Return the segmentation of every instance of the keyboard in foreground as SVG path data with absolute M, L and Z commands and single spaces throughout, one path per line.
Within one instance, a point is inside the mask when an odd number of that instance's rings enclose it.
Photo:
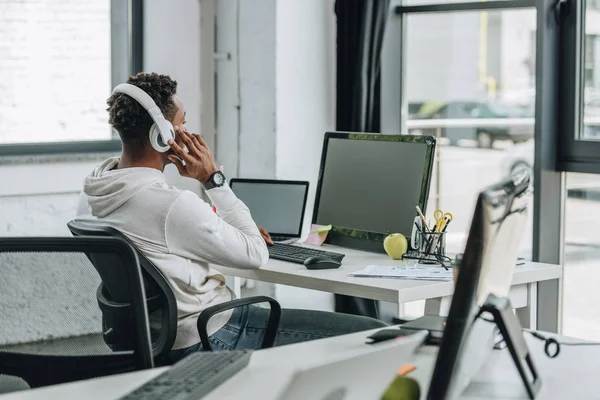
M 147 400 L 196 400 L 202 398 L 248 365 L 252 351 L 218 351 L 216 352 L 199 352 L 191 354 L 178 362 L 166 371 L 120 399 L 124 400 L 142 399 Z
M 345 255 L 340 253 L 331 252 L 293 245 L 280 243 L 276 243 L 273 245 L 268 247 L 270 258 L 285 261 L 301 264 L 306 260 L 313 257 L 325 257 L 341 262 Z

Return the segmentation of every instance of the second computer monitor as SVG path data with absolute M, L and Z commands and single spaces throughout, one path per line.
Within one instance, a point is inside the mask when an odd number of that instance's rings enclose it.
M 415 206 L 420 206 L 424 213 L 429 193 L 435 146 L 435 138 L 428 136 L 368 134 L 357 133 L 328 132 L 325 136 L 313 217 L 313 223 L 324 225 L 332 225 L 336 228 L 328 236 L 329 242 L 343 245 L 383 251 L 380 241 L 389 233 L 402 233 L 409 238 L 416 214 Z
M 300 239 L 309 186 L 309 181 L 270 180 L 266 179 L 249 179 L 233 178 L 230 183 L 232 190 L 236 195 L 249 209 L 255 222 L 260 226 L 265 228 L 273 237 L 280 239 Z

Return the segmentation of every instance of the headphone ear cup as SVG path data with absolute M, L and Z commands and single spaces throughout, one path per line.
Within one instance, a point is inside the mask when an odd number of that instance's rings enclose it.
M 174 134 L 172 124 L 168 123 L 170 130 L 170 136 L 164 140 L 157 125 L 155 124 L 152 125 L 149 132 L 149 138 L 151 146 L 158 152 L 166 152 L 171 148 L 168 144 L 168 139 L 174 139 L 173 134 Z

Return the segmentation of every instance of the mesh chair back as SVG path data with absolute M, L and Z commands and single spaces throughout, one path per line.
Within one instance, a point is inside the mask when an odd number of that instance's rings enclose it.
M 0 310 L 3 322 L 0 326 L 0 373 L 22 378 L 32 387 L 40 386 L 152 367 L 148 322 L 139 264 L 135 251 L 125 242 L 116 238 L 38 238 L 28 237 L 24 238 L 1 238 L 0 243 Z M 134 309 L 132 328 L 135 334 L 129 348 L 115 353 L 105 344 L 101 310 L 97 300 L 97 288 L 105 271 L 95 269 L 90 259 L 103 256 L 112 263 L 111 269 L 120 272 L 111 276 L 125 282 L 128 289 L 117 295 Z
M 152 349 L 156 364 L 170 363 L 166 357 L 172 348 L 176 337 L 177 329 L 177 306 L 173 292 L 161 271 L 143 254 L 135 246 L 128 238 L 115 228 L 73 220 L 67 224 L 73 235 L 77 236 L 81 235 L 119 238 L 129 243 L 136 253 L 141 267 L 149 315 Z M 90 258 L 103 279 L 98 291 L 98 300 L 102 307 L 111 308 L 105 303 L 111 300 L 113 308 L 122 303 L 122 282 L 114 276 L 110 267 L 111 263 L 104 255 Z M 105 313 L 104 322 L 106 329 L 111 329 L 112 336 L 104 338 L 113 349 L 118 350 L 122 348 L 121 343 L 128 343 L 130 329 L 126 326 L 129 319 L 127 309 L 121 308 L 122 312 Z

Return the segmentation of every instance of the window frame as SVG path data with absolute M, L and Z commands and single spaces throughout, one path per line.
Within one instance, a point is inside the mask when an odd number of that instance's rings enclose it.
M 402 0 L 392 0 L 391 13 L 384 41 L 384 53 L 382 63 L 382 79 L 386 79 L 382 92 L 382 126 L 384 131 L 402 133 L 406 131 L 405 126 L 408 115 L 404 111 L 405 96 L 404 91 L 406 53 L 405 55 L 406 16 L 413 13 L 467 12 L 496 10 L 535 9 L 537 13 L 535 40 L 535 85 L 536 89 L 534 134 L 535 146 L 533 171 L 534 175 L 533 224 L 533 238 L 532 261 L 564 265 L 564 234 L 565 174 L 557 170 L 558 136 L 560 116 L 555 112 L 559 109 L 559 64 L 560 32 L 556 16 L 555 0 L 498 0 L 456 3 L 444 3 L 440 0 L 438 4 L 404 5 Z M 562 278 L 538 283 L 529 288 L 530 314 L 519 313 L 520 321 L 526 326 L 535 319 L 538 329 L 560 333 L 562 326 Z M 399 108 L 392 109 L 397 104 Z
M 111 0 L 110 4 L 111 46 L 111 83 L 113 87 L 127 79 L 127 77 L 143 70 L 143 0 Z M 19 156 L 58 155 L 80 153 L 90 153 L 121 152 L 122 146 L 117 133 L 113 131 L 112 140 L 100 140 L 57 142 L 10 143 L 0 144 L 0 159 Z M 124 35 L 128 40 L 123 40 Z
M 584 102 L 585 44 L 585 13 L 587 9 L 587 0 L 580 1 L 565 0 L 563 12 L 559 16 L 561 25 L 559 67 L 560 75 L 558 81 L 558 89 L 561 94 L 558 109 L 563 114 L 559 122 L 559 147 L 556 167 L 558 171 L 600 174 L 600 141 L 579 138 L 583 133 Z

